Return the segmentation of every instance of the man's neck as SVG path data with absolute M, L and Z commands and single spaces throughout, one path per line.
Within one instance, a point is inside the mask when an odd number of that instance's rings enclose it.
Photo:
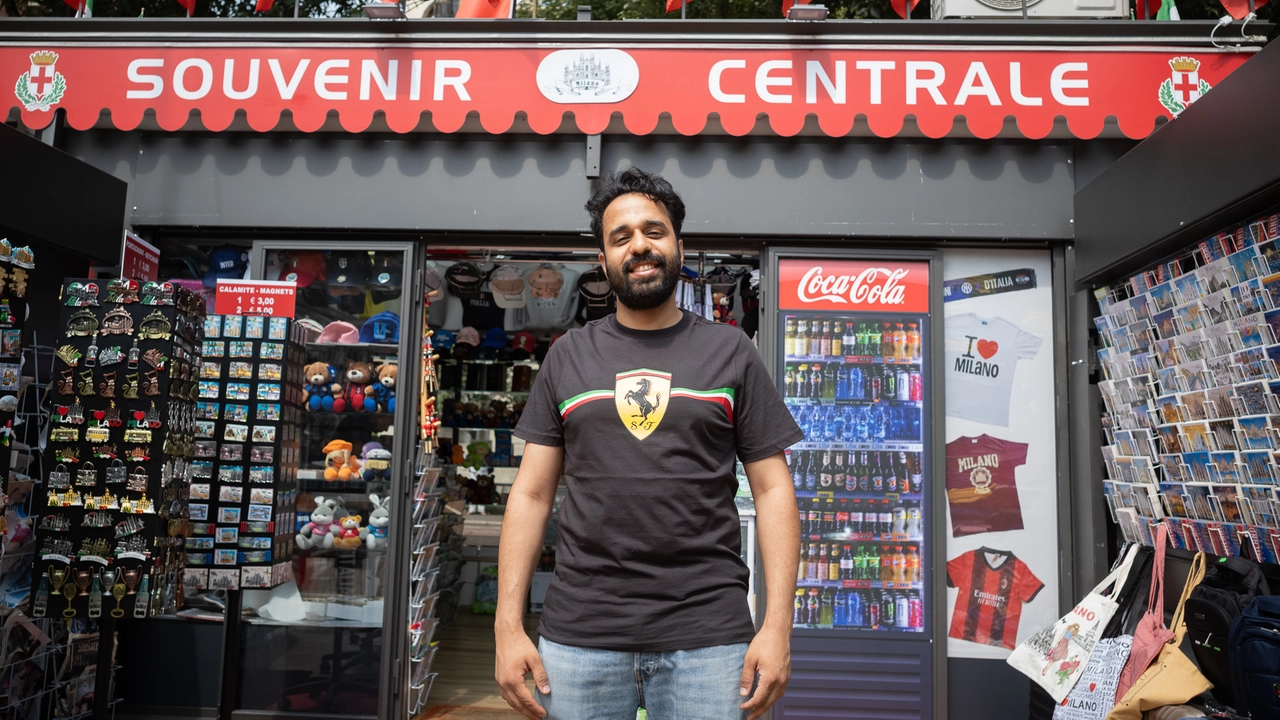
M 683 311 L 677 306 L 674 293 L 668 300 L 656 308 L 649 310 L 637 310 L 629 308 L 619 302 L 616 311 L 616 320 L 623 326 L 631 329 L 648 331 L 664 329 L 675 325 L 683 319 Z

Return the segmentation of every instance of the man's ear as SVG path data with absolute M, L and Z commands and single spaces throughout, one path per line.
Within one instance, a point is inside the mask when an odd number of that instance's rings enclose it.
M 602 270 L 607 274 L 607 269 L 605 257 L 603 251 L 598 253 L 598 261 L 600 265 Z

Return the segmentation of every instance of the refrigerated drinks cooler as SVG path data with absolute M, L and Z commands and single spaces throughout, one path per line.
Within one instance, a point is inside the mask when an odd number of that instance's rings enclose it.
M 856 708 L 860 717 L 933 717 L 938 642 L 933 637 L 933 612 L 941 586 L 934 583 L 934 530 L 933 435 L 931 284 L 933 255 L 871 257 L 827 252 L 777 251 L 769 257 L 771 337 L 764 338 L 777 386 L 806 437 L 786 452 L 796 491 L 801 529 L 801 558 L 793 609 L 793 678 L 774 718 L 822 717 Z

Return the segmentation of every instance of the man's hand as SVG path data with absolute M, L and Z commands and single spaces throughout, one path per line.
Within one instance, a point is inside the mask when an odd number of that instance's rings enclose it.
M 503 699 L 512 707 L 531 720 L 538 720 L 546 716 L 546 712 L 535 700 L 525 683 L 525 674 L 532 673 L 536 685 L 543 694 L 550 694 L 549 681 L 536 648 L 522 627 L 511 630 L 496 629 L 496 662 L 495 675 Z
M 753 640 L 746 655 L 741 679 L 740 694 L 746 696 L 751 693 L 751 688 L 758 675 L 758 682 L 754 695 L 739 707 L 750 712 L 748 720 L 755 720 L 760 717 L 782 697 L 790 678 L 790 636 L 789 629 L 778 631 L 762 629 Z

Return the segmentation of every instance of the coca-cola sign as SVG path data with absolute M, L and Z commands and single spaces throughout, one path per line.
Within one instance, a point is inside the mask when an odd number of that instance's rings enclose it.
M 785 259 L 779 262 L 779 308 L 786 310 L 834 310 L 857 311 L 928 312 L 928 264 L 924 262 L 910 262 L 819 259 L 815 260 Z

